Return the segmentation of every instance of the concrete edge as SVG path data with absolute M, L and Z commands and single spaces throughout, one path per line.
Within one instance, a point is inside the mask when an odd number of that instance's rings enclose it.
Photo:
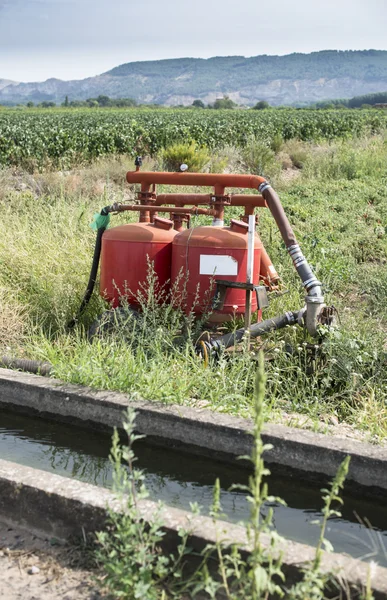
M 150 440 L 156 440 L 160 444 L 188 449 L 192 453 L 201 454 L 228 461 L 236 461 L 239 456 L 250 454 L 252 446 L 252 421 L 201 409 L 135 400 L 121 393 L 97 391 L 81 386 L 66 384 L 60 381 L 0 368 L 0 407 L 27 412 L 40 416 L 106 430 L 121 426 L 123 413 L 130 404 L 137 410 L 136 428 Z M 335 475 L 338 467 L 346 455 L 352 455 L 347 483 L 362 487 L 362 495 L 387 497 L 387 449 L 356 441 L 268 423 L 264 430 L 263 440 L 274 447 L 265 453 L 265 460 L 268 465 L 280 468 L 287 473 L 292 471 L 305 480 L 324 480 Z
M 59 538 L 65 539 L 70 536 L 104 529 L 107 516 L 108 507 L 115 511 L 123 511 L 123 501 L 117 499 L 111 491 L 91 485 L 0 459 L 0 515 L 9 520 Z M 194 515 L 184 510 L 163 506 L 159 513 L 164 525 L 165 536 L 163 542 L 164 549 L 170 551 L 179 543 L 178 531 L 182 527 L 190 532 L 189 544 L 197 553 L 209 544 L 215 543 L 216 537 L 220 535 L 223 540 L 238 544 L 244 552 L 249 553 L 250 549 L 244 527 L 220 521 L 215 525 L 211 518 Z M 326 573 L 334 573 L 345 589 L 364 588 L 370 576 L 375 599 L 387 600 L 387 569 L 339 554 L 324 552 L 321 570 Z M 297 580 L 303 567 L 314 558 L 314 548 L 306 545 L 286 540 L 278 547 L 283 557 L 284 570 L 291 581 Z M 145 520 L 150 522 L 159 509 L 157 503 L 146 500 L 139 503 L 140 512 Z M 268 545 L 268 536 L 262 536 L 262 543 Z

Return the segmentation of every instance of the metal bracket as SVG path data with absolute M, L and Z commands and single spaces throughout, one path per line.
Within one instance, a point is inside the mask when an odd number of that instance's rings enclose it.
M 210 197 L 210 205 L 213 204 L 219 203 L 225 205 L 231 205 L 231 197 L 228 195 L 215 195 L 211 194 Z
M 147 203 L 152 203 L 152 201 L 156 201 L 156 196 L 155 192 L 146 192 L 141 191 L 137 192 L 137 198 L 141 201 L 147 200 Z
M 262 286 L 240 282 L 225 280 L 215 280 L 216 286 L 214 297 L 213 296 L 212 308 L 216 310 L 222 310 L 224 305 L 226 295 L 228 288 L 245 290 L 250 290 L 256 293 L 258 309 L 260 310 L 269 306 L 269 302 L 265 286 Z

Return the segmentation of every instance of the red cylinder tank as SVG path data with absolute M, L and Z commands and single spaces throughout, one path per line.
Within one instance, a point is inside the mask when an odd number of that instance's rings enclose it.
M 181 294 L 187 313 L 192 310 L 199 315 L 208 310 L 215 294 L 215 279 L 246 283 L 248 235 L 248 224 L 232 220 L 230 227 L 201 226 L 181 232 L 174 238 L 172 246 L 172 260 L 171 285 L 176 287 Z M 209 320 L 213 322 L 223 322 L 230 319 L 234 315 L 244 314 L 246 294 L 245 290 L 227 288 L 223 309 L 214 311 Z M 253 279 L 255 285 L 259 284 L 260 263 L 262 244 L 260 239 L 256 233 L 255 241 Z M 256 296 L 252 293 L 252 312 L 257 310 Z
M 173 228 L 173 221 L 155 216 L 154 223 L 133 223 L 115 227 L 107 230 L 102 237 L 100 288 L 101 295 L 111 303 L 113 307 L 118 307 L 123 295 L 130 305 L 138 306 L 137 293 L 146 294 L 144 287 L 149 271 L 149 260 L 153 263 L 154 268 L 157 278 L 157 289 L 163 292 L 162 296 L 169 292 L 171 272 L 171 264 L 172 242 L 177 233 Z

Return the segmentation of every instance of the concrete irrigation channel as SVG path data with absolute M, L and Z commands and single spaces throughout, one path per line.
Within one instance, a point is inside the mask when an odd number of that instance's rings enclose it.
M 122 426 L 123 413 L 129 404 L 137 410 L 137 429 L 148 437 L 135 448 L 152 499 L 141 504 L 145 520 L 154 513 L 156 500 L 164 500 L 165 543 L 169 550 L 177 543 L 177 527 L 190 523 L 191 545 L 198 550 L 215 538 L 214 524 L 208 517 L 194 517 L 189 511 L 189 502 L 198 501 L 205 513 L 211 503 L 212 487 L 215 477 L 220 477 L 222 506 L 230 521 L 221 524 L 227 538 L 249 551 L 244 528 L 234 523 L 247 517 L 248 507 L 243 492 L 229 491 L 231 483 L 245 483 L 250 470 L 237 457 L 250 453 L 252 445 L 251 421 L 191 408 L 135 401 L 122 394 L 96 391 L 33 375 L 0 368 L 0 518 L 62 538 L 85 531 L 103 529 L 107 504 L 119 510 L 120 506 L 111 491 L 111 469 L 108 458 L 112 428 Z M 372 585 L 376 598 L 387 598 L 387 450 L 364 443 L 276 425 L 267 425 L 263 439 L 274 446 L 264 457 L 272 472 L 270 483 L 271 494 L 284 497 L 287 507 L 274 506 L 274 525 L 287 540 L 283 549 L 287 572 L 296 579 L 301 566 L 313 557 L 313 547 L 319 531 L 309 523 L 320 515 L 321 501 L 319 488 L 333 477 L 345 455 L 351 454 L 351 464 L 347 482 L 342 518 L 330 521 L 327 534 L 337 553 L 324 555 L 324 569 L 338 571 L 348 586 L 365 585 L 370 570 L 365 560 L 372 559 L 381 566 L 372 566 Z M 372 530 L 366 524 L 368 519 L 372 524 Z

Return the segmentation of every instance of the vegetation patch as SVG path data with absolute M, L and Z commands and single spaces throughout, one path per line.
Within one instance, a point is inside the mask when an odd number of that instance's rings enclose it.
M 387 431 L 386 307 L 387 289 L 387 171 L 387 148 L 383 134 L 346 140 L 313 143 L 276 140 L 274 146 L 266 146 L 250 137 L 248 142 L 256 152 L 247 168 L 245 153 L 229 145 L 213 155 L 207 169 L 214 170 L 211 161 L 222 160 L 225 171 L 261 171 L 273 181 L 304 252 L 324 286 L 326 301 L 336 306 L 341 324 L 334 332 L 322 331 L 321 340 L 310 340 L 301 328 L 289 328 L 261 339 L 248 352 L 240 348 L 226 352 L 206 367 L 193 351 L 198 332 L 193 320 L 184 324 L 180 314 L 151 300 L 144 304 L 141 324 L 135 322 L 120 335 L 104 334 L 90 344 L 85 334 L 93 321 L 108 308 L 97 292 L 74 332 L 65 328 L 77 311 L 87 283 L 95 238 L 89 224 L 95 211 L 116 201 L 132 202 L 135 189 L 125 182 L 125 173 L 131 165 L 124 156 L 101 158 L 92 165 L 65 171 L 28 174 L 19 167 L 0 170 L 0 194 L 5 225 L 0 241 L 1 353 L 51 361 L 56 377 L 102 389 L 111 389 L 162 402 L 206 407 L 219 411 L 246 416 L 252 413 L 257 349 L 265 349 L 267 376 L 265 419 L 284 422 L 299 415 L 306 426 L 325 431 L 329 422 L 338 422 L 360 430 L 369 440 L 384 441 Z M 259 233 L 283 281 L 285 295 L 272 295 L 270 308 L 264 312 L 264 318 L 304 306 L 304 294 L 275 224 L 268 210 L 260 209 Z M 300 166 L 283 167 L 283 153 L 294 158 L 296 151 Z M 112 216 L 112 226 L 136 219 L 134 214 Z M 239 218 L 240 209 L 229 207 L 226 218 Z M 155 169 L 154 160 L 145 158 L 143 169 Z M 192 217 L 193 226 L 206 222 L 204 217 Z M 271 158 L 263 167 L 260 150 Z M 234 322 L 229 327 L 239 327 L 242 323 Z M 164 185 L 165 193 L 174 190 Z

